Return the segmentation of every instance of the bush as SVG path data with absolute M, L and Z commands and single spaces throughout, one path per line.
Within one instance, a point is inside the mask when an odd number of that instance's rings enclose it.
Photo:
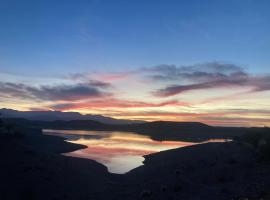
M 0 129 L 3 125 L 3 121 L 1 117 L 1 112 L 0 114 Z
M 241 141 L 251 144 L 258 152 L 263 160 L 267 160 L 270 161 L 270 128 L 263 128 L 263 129 L 259 131 L 253 132 L 248 133 L 242 136 Z
M 1 117 L 1 112 L 0 114 L 0 136 L 7 136 L 18 137 L 22 137 L 21 131 L 19 127 L 13 123 L 11 123 L 4 121 Z

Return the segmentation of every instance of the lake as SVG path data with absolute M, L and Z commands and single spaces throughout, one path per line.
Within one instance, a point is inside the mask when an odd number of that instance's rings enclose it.
M 55 135 L 64 137 L 69 142 L 86 145 L 88 148 L 83 149 L 63 154 L 63 155 L 67 156 L 91 159 L 103 164 L 107 167 L 109 172 L 113 173 L 122 174 L 127 172 L 139 166 L 143 165 L 144 157 L 142 156 L 149 154 L 171 149 L 193 145 L 196 143 L 177 141 L 157 141 L 153 140 L 147 136 L 129 132 L 107 131 L 96 131 L 74 130 L 49 130 L 47 129 L 42 131 L 44 134 Z

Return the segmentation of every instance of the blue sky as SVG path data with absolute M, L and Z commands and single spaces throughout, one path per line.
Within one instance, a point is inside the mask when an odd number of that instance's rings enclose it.
M 268 72 L 270 65 L 270 28 L 269 24 L 270 18 L 270 1 L 236 0 L 232 1 L 218 0 L 201 1 L 197 0 L 165 1 L 101 1 L 75 1 L 71 0 L 59 1 L 30 1 L 11 0 L 0 2 L 0 21 L 1 25 L 0 40 L 1 71 L 16 73 L 39 74 L 82 72 L 94 70 L 118 71 L 162 64 L 174 64 L 178 65 L 199 63 L 203 62 L 220 61 L 235 63 L 243 66 L 254 72 Z

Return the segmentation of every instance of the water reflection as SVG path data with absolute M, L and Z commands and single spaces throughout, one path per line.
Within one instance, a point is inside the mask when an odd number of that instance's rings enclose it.
M 65 137 L 69 142 L 86 145 L 88 146 L 88 148 L 75 151 L 73 152 L 63 154 L 69 156 L 92 159 L 105 165 L 111 173 L 125 173 L 143 164 L 144 159 L 143 156 L 149 154 L 170 149 L 187 146 L 194 144 L 190 142 L 172 141 L 155 141 L 146 136 L 128 132 L 117 132 L 95 131 L 67 130 L 43 130 L 43 133 L 53 135 L 59 135 Z

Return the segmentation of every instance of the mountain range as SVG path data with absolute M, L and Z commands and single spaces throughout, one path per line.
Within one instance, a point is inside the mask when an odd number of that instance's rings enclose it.
M 88 114 L 84 115 L 77 112 L 71 112 L 51 111 L 19 111 L 11 109 L 2 108 L 1 110 L 0 108 L 0 114 L 1 112 L 3 118 L 22 118 L 30 120 L 43 121 L 49 121 L 47 122 L 60 120 L 62 121 L 83 120 L 92 120 L 106 124 L 135 124 L 142 123 L 145 121 L 133 120 L 127 120 L 117 119 L 100 115 L 94 115 Z

